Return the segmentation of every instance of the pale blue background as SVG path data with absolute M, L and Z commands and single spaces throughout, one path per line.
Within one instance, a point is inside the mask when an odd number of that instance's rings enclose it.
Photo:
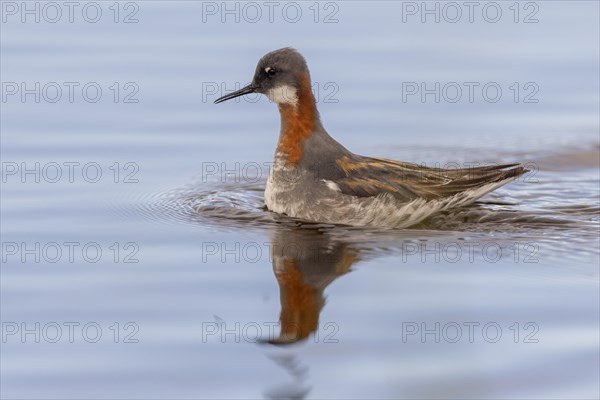
M 2 162 L 98 162 L 106 169 L 115 162 L 138 164 L 138 184 L 67 182 L 39 184 L 12 179 L 2 185 L 2 242 L 97 241 L 106 249 L 112 243 L 139 243 L 138 264 L 115 264 L 108 257 L 99 263 L 22 263 L 13 257 L 1 267 L 2 322 L 96 321 L 107 331 L 111 323 L 133 321 L 139 325 L 139 343 L 33 343 L 10 339 L 1 346 L 1 394 L 3 398 L 250 398 L 296 392 L 315 398 L 593 398 L 599 397 L 598 284 L 599 7 L 597 1 L 537 1 L 539 24 L 513 23 L 508 2 L 499 2 L 507 16 L 494 25 L 476 17 L 475 23 L 420 23 L 416 16 L 403 23 L 401 3 L 356 1 L 336 3 L 338 24 L 314 23 L 309 2 L 302 2 L 303 18 L 293 25 L 276 14 L 275 23 L 222 22 L 215 16 L 202 23 L 202 2 L 139 1 L 138 24 L 113 24 L 108 2 L 101 2 L 105 15 L 99 23 L 22 23 L 11 15 L 1 28 L 1 82 L 98 82 L 105 89 L 115 81 L 139 84 L 138 104 L 112 103 L 108 90 L 100 103 L 9 101 L 1 103 Z M 350 241 L 366 250 L 351 272 L 329 286 L 321 321 L 339 324 L 338 344 L 310 342 L 284 350 L 252 344 L 201 340 L 202 322 L 214 322 L 215 315 L 229 323 L 278 321 L 279 290 L 266 254 L 257 263 L 211 260 L 202 263 L 202 243 L 266 243 L 273 228 L 191 218 L 174 204 L 167 213 L 154 204 L 167 193 L 197 180 L 203 162 L 270 162 L 280 123 L 274 106 L 264 99 L 212 105 L 215 95 L 203 102 L 202 83 L 246 84 L 251 78 L 257 61 L 265 52 L 285 46 L 294 46 L 307 58 L 314 82 L 337 84 L 336 103 L 318 102 L 324 124 L 334 137 L 356 152 L 426 163 L 515 161 L 539 164 L 538 183 L 517 182 L 502 189 L 492 199 L 516 204 L 499 210 L 509 216 L 516 210 L 528 216 L 521 221 L 507 218 L 504 222 L 434 230 L 411 230 L 369 242 L 365 236 Z M 538 104 L 514 103 L 507 92 L 499 103 L 402 102 L 402 82 L 495 81 L 505 88 L 515 82 L 539 84 Z M 492 264 L 478 256 L 455 263 L 402 259 L 399 251 L 405 238 L 434 246 L 435 242 L 494 241 L 508 247 L 515 242 L 537 242 L 539 264 L 515 263 L 510 256 Z M 496 321 L 505 331 L 502 341 L 493 344 L 480 340 L 470 343 L 401 342 L 403 322 Z M 538 344 L 512 343 L 508 326 L 531 321 L 539 325 Z M 260 192 L 244 197 L 245 187 L 228 186 L 236 199 L 259 215 Z M 293 376 L 270 357 L 292 356 L 307 372 Z

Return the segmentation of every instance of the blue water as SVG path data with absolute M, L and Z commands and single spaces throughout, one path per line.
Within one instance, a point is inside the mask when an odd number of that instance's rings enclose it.
M 52 24 L 53 9 L 40 10 L 40 23 L 27 13 L 22 23 L 21 3 L 2 2 L 0 78 L 1 82 L 2 234 L 0 396 L 7 399 L 238 398 L 599 398 L 599 363 L 600 79 L 598 2 L 591 1 L 520 1 L 517 24 L 513 2 L 497 2 L 503 15 L 497 23 L 487 22 L 480 12 L 488 2 L 481 2 L 469 23 L 466 7 L 459 22 L 451 23 L 454 13 L 421 21 L 421 2 L 298 2 L 300 18 L 279 3 L 270 22 L 267 5 L 257 3 L 263 17 L 255 23 L 249 3 L 238 3 L 239 23 L 216 2 L 120 2 L 117 21 L 113 2 L 96 2 L 103 13 L 97 23 L 87 22 L 77 6 L 72 24 L 63 5 L 61 20 Z M 308 60 L 322 121 L 331 134 L 353 152 L 440 166 L 496 162 L 526 162 L 532 173 L 483 198 L 480 205 L 433 217 L 420 226 L 400 231 L 382 231 L 308 224 L 279 217 L 262 209 L 262 193 L 280 127 L 275 107 L 262 97 L 213 105 L 214 99 L 250 81 L 257 61 L 265 52 L 285 46 L 295 46 Z M 262 342 L 278 338 L 282 308 L 301 320 L 318 317 L 318 328 L 303 342 L 280 347 Z M 439 95 L 408 94 L 414 87 L 434 88 L 440 82 Z M 294 315 L 303 301 L 320 303 L 322 308 Z M 464 82 L 477 84 L 471 102 Z M 503 91 L 497 102 L 489 101 L 496 86 Z M 462 97 L 454 103 L 456 85 L 463 89 Z M 58 85 L 63 96 L 53 103 Z M 480 88 L 492 85 L 485 98 Z

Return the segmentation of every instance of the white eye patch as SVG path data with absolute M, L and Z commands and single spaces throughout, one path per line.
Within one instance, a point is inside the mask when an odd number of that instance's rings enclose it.
M 269 90 L 266 94 L 269 100 L 277 104 L 288 104 L 293 106 L 297 106 L 298 102 L 298 98 L 296 89 L 294 87 L 286 85 L 281 85 Z
M 265 67 L 265 72 L 268 73 L 269 73 L 269 72 L 272 68 L 271 67 L 267 67 L 266 69 Z

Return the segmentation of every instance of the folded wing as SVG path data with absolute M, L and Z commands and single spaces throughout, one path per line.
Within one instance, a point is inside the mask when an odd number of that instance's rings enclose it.
M 506 164 L 452 169 L 434 168 L 398 161 L 353 155 L 352 157 L 345 156 L 337 160 L 337 164 L 342 170 L 344 176 L 334 180 L 342 193 L 360 197 L 370 197 L 388 193 L 403 201 L 410 201 L 418 198 L 437 199 L 452 196 L 461 192 L 476 189 L 488 184 L 504 181 L 509 182 L 528 171 L 520 164 Z

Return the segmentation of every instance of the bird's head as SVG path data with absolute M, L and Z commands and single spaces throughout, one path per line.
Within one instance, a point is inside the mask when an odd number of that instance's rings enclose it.
M 273 51 L 263 56 L 258 62 L 253 79 L 251 84 L 239 90 L 219 98 L 214 103 L 218 103 L 251 93 L 260 93 L 265 95 L 273 102 L 279 105 L 288 105 L 297 106 L 302 91 L 310 90 L 310 77 L 308 68 L 304 57 L 294 49 L 289 47 Z

